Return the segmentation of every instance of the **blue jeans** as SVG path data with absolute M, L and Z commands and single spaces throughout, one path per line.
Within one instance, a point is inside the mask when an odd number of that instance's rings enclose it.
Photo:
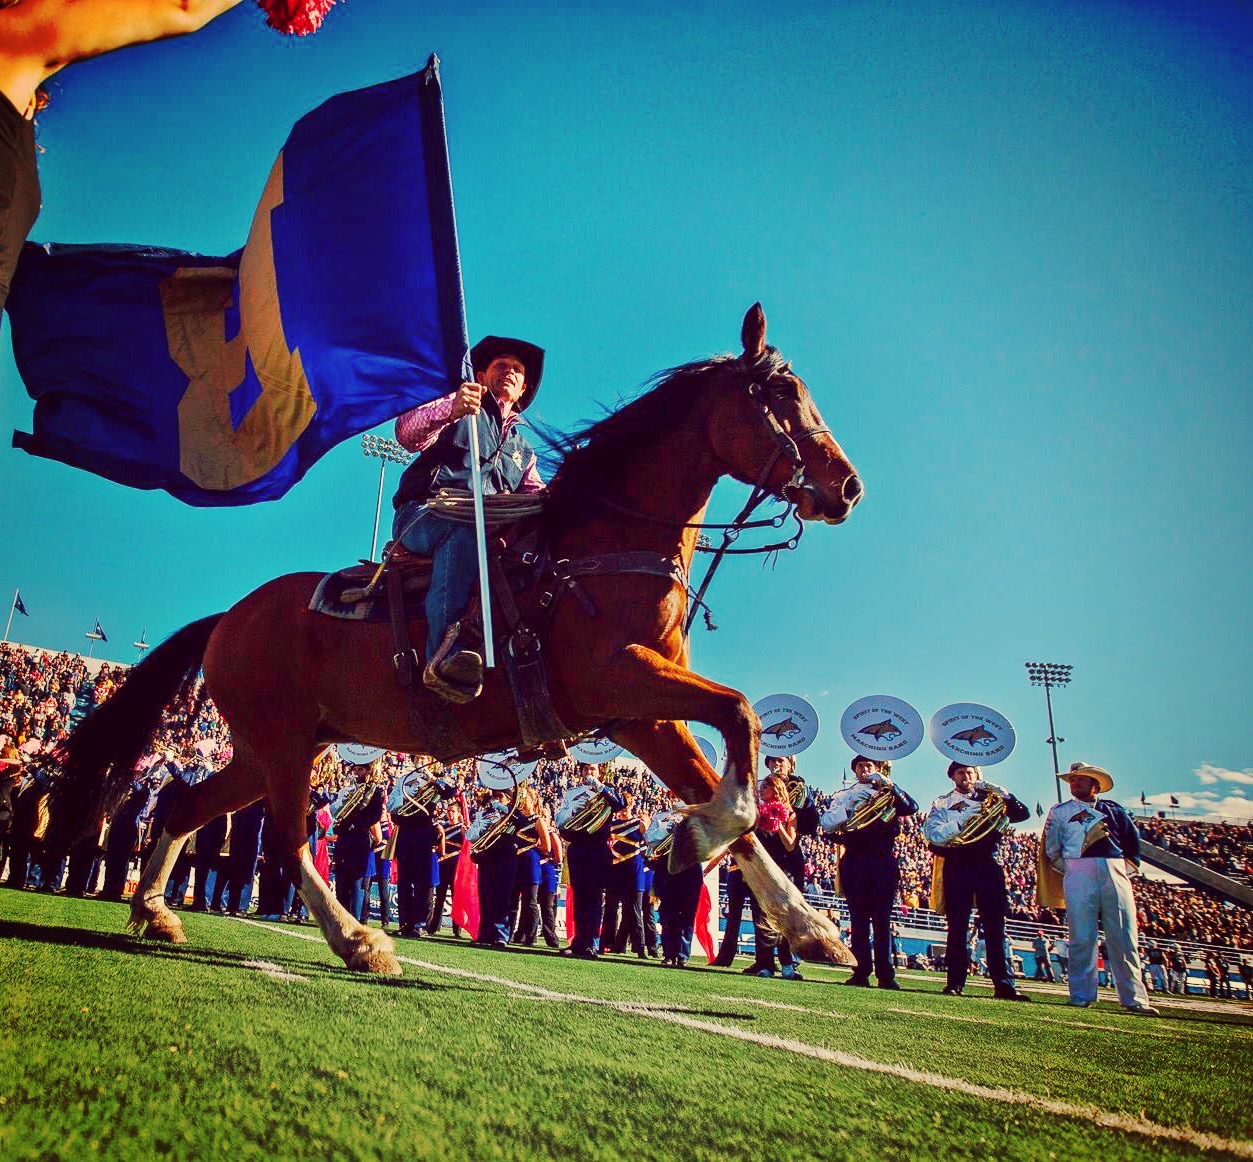
M 433 558 L 431 582 L 425 599 L 427 627 L 426 660 L 431 661 L 449 625 L 460 617 L 469 605 L 478 580 L 478 564 L 474 525 L 451 521 L 431 514 L 421 503 L 409 502 L 398 508 L 393 521 L 393 539 L 399 539 L 406 549 Z

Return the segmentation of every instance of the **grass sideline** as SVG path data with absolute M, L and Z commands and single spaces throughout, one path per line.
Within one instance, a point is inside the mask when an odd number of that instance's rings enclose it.
M 174 948 L 125 938 L 123 906 L 0 889 L 0 1159 L 406 1158 L 599 1159 L 1050 1158 L 1151 1159 L 1253 1155 L 1247 1077 L 1253 1042 L 1253 1010 L 1243 1003 L 1172 1003 L 1157 1022 L 1125 1014 L 1109 1001 L 1092 1010 L 1069 1009 L 1059 990 L 1039 989 L 1035 1005 L 1005 1005 L 984 992 L 961 1000 L 941 997 L 939 977 L 908 974 L 899 993 L 831 987 L 845 973 L 810 967 L 805 983 L 746 978 L 734 971 L 678 972 L 618 957 L 594 965 L 539 953 L 491 953 L 448 939 L 400 943 L 405 979 L 372 979 L 343 970 L 313 929 L 186 915 L 190 944 Z

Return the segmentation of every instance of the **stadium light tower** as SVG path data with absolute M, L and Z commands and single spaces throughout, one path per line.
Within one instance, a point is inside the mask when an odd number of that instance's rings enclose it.
M 1046 741 L 1052 748 L 1055 778 L 1055 787 L 1058 803 L 1062 801 L 1060 782 L 1060 771 L 1057 744 L 1066 742 L 1064 738 L 1059 738 L 1056 734 L 1051 703 L 1051 689 L 1064 687 L 1070 682 L 1073 666 L 1066 664 L 1035 662 L 1026 662 L 1025 666 L 1031 685 L 1044 686 L 1046 697 L 1050 734 Z
M 370 560 L 373 561 L 377 547 L 377 540 L 384 486 L 385 471 L 388 462 L 407 465 L 414 456 L 394 440 L 368 433 L 362 436 L 362 451 L 367 456 L 379 457 L 380 461 L 380 473 L 377 502 L 373 525 Z

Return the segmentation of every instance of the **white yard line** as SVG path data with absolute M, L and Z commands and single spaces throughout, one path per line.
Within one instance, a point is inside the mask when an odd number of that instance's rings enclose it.
M 1253 1160 L 1253 1141 L 1231 1139 L 1186 1127 L 1165 1126 L 1146 1119 L 999 1087 L 987 1086 L 897 1064 L 879 1063 L 860 1056 L 724 1024 L 636 1002 L 626 1002 L 559 992 L 504 977 L 455 968 L 400 955 L 399 961 L 422 970 L 499 986 L 545 999 L 612 1009 L 624 1013 L 818 1060 L 847 1069 L 883 1075 L 940 1090 L 995 1102 L 1029 1108 L 1055 1116 L 1088 1122 L 1110 1129 L 1151 1138 L 1167 1139 L 1207 1150 L 1222 1151 Z M 266 930 L 315 943 L 323 943 L 322 937 L 248 920 L 241 921 Z
M 255 969 L 272 979 L 291 982 L 307 982 L 308 977 L 285 970 L 280 966 L 267 961 L 257 960 L 249 960 L 244 962 L 244 967 Z
M 1036 1021 L 1073 1028 L 1128 1034 L 1156 1039 L 1177 1040 L 1181 1034 L 1159 1032 L 1144 1028 L 1145 1022 L 1151 1019 L 1129 1015 L 1127 1024 L 1120 1026 L 1106 1026 L 1045 1016 L 1034 1017 Z M 941 1020 L 997 1026 L 1005 1028 L 1021 1028 L 1013 1022 L 966 1015 L 892 1007 L 884 1011 L 932 1020 Z

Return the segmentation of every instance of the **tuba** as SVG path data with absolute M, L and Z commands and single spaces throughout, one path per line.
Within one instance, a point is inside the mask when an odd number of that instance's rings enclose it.
M 823 814 L 820 820 L 820 827 L 825 834 L 837 839 L 860 831 L 876 823 L 890 823 L 896 816 L 895 798 L 891 784 L 885 786 L 858 782 L 852 786 L 837 792 L 828 811 Z
M 593 834 L 602 828 L 612 816 L 614 809 L 604 794 L 600 784 L 584 784 L 567 789 L 555 814 L 555 822 L 560 832 Z
M 668 858 L 673 846 L 675 831 L 683 816 L 680 812 L 670 809 L 664 809 L 654 815 L 645 834 L 645 858 L 650 861 Z

